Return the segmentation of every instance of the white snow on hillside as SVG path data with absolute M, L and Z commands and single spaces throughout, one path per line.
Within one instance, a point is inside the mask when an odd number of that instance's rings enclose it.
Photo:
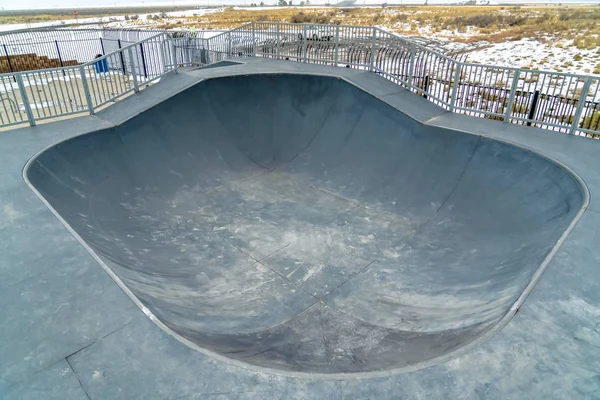
M 531 38 L 524 38 L 520 40 L 497 43 L 480 42 L 469 44 L 463 42 L 478 34 L 478 29 L 469 27 L 463 32 L 441 31 L 433 32 L 429 26 L 422 25 L 418 27 L 419 37 L 412 37 L 419 43 L 425 43 L 429 40 L 450 53 L 460 51 L 468 54 L 468 61 L 482 64 L 504 66 L 583 74 L 588 74 L 600 69 L 600 50 L 596 49 L 587 50 L 576 48 L 570 40 L 557 41 L 550 38 L 544 41 Z M 158 13 L 139 14 L 137 20 L 126 20 L 124 15 L 118 15 L 100 18 L 79 18 L 78 23 L 89 24 L 95 23 L 109 28 L 148 27 L 160 25 L 173 25 L 185 23 L 175 29 L 194 29 L 189 17 L 199 16 L 214 13 L 224 12 L 224 8 L 205 9 L 194 9 L 165 13 L 160 20 L 154 18 Z M 55 21 L 36 24 L 22 24 L 0 25 L 0 31 L 48 26 L 58 26 L 72 23 L 73 19 L 62 21 Z M 208 30 L 201 36 L 207 38 L 223 31 L 222 30 Z M 263 7 L 236 7 L 236 9 L 259 10 Z M 392 27 L 380 26 L 380 28 L 387 30 Z M 278 7 L 265 7 L 271 10 Z M 399 28 L 396 23 L 395 29 Z

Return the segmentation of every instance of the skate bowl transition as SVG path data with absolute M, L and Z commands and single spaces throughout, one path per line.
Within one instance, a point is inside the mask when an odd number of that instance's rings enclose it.
M 341 78 L 313 75 L 258 74 L 206 79 L 118 126 L 69 139 L 45 150 L 28 164 L 26 178 L 62 219 L 155 317 L 158 323 L 188 345 L 218 358 L 255 368 L 309 376 L 397 372 L 437 363 L 493 332 L 546 260 L 585 202 L 583 189 L 574 175 L 550 160 L 526 149 L 467 133 L 424 125 Z

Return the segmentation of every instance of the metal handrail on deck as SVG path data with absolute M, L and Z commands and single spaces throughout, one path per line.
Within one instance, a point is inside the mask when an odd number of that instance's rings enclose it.
M 94 114 L 97 109 L 149 84 L 177 68 L 174 58 L 174 49 L 171 38 L 164 32 L 162 32 L 99 57 L 80 65 L 56 68 L 0 74 L 0 92 L 9 105 L 4 101 L 0 103 L 0 127 L 27 123 L 33 127 L 39 121 L 83 113 Z M 16 103 L 19 107 L 9 106 Z
M 208 39 L 196 39 L 195 50 L 201 57 L 194 60 L 197 64 L 211 63 L 230 58 L 255 56 L 361 69 L 378 74 L 424 97 L 449 111 L 513 123 L 539 127 L 566 133 L 596 137 L 600 132 L 600 76 L 536 70 L 471 63 L 459 60 L 451 54 L 445 54 L 376 27 L 262 22 L 253 22 Z
M 107 104 L 128 93 L 138 91 L 142 85 L 154 81 L 178 66 L 210 64 L 227 59 L 245 57 L 261 57 L 360 69 L 378 74 L 452 112 L 538 127 L 571 134 L 600 137 L 600 76 L 575 74 L 469 63 L 451 54 L 445 54 L 376 27 L 262 22 L 252 22 L 207 39 L 178 32 L 162 32 L 138 42 L 120 48 L 94 60 L 78 66 L 21 72 L 0 75 L 0 92 L 7 101 L 0 102 L 0 127 L 27 122 L 33 125 L 39 120 L 84 112 L 94 113 L 97 108 Z M 12 103 L 20 105 L 16 111 Z

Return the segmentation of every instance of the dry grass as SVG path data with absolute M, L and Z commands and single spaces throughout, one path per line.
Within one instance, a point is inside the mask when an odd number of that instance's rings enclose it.
M 580 49 L 592 49 L 600 47 L 600 7 L 588 6 L 522 6 L 404 6 L 406 7 L 370 8 L 321 8 L 291 7 L 254 10 L 229 7 L 220 12 L 188 17 L 166 18 L 159 18 L 160 11 L 169 11 L 168 8 L 151 10 L 147 9 L 145 13 L 157 13 L 153 20 L 155 26 L 166 28 L 178 28 L 195 27 L 199 29 L 228 29 L 253 21 L 292 22 L 299 23 L 324 23 L 350 25 L 383 26 L 402 34 L 424 35 L 433 33 L 448 37 L 454 41 L 471 42 L 485 41 L 492 42 L 501 42 L 520 39 L 524 37 L 536 38 L 541 41 L 571 40 L 573 45 Z M 63 12 L 17 15 L 5 15 L 0 12 L 0 23 L 27 23 L 74 18 L 63 9 Z M 81 17 L 95 17 L 133 14 L 129 11 L 104 9 L 79 12 Z M 129 21 L 133 24 L 147 23 L 144 21 Z
M 600 112 L 596 111 L 590 115 L 584 118 L 584 119 L 580 124 L 581 127 L 588 129 L 598 129 L 599 126 L 600 128 Z
M 76 21 L 73 15 L 73 9 L 52 9 L 40 10 L 18 10 L 0 11 L 0 24 L 24 24 L 64 20 L 71 20 Z M 96 18 L 114 16 L 134 15 L 170 11 L 186 10 L 191 7 L 178 7 L 174 6 L 168 7 L 118 7 L 96 8 L 76 8 L 78 13 L 78 18 Z
M 76 21 L 72 13 L 68 14 L 40 14 L 36 15 L 16 16 L 0 16 L 0 24 L 27 24 L 34 23 L 47 22 L 61 20 L 71 20 Z M 97 13 L 84 16 L 79 16 L 79 18 L 97 18 L 111 16 L 116 15 L 112 13 Z
M 455 41 L 472 42 L 482 41 L 497 42 L 520 39 L 524 37 L 534 37 L 544 41 L 558 39 L 573 40 L 573 44 L 580 49 L 594 48 L 600 46 L 600 8 L 591 6 L 569 7 L 539 7 L 451 6 L 410 6 L 412 7 L 364 8 L 341 9 L 337 8 L 281 8 L 254 10 L 228 8 L 222 12 L 179 19 L 179 26 L 194 26 L 198 28 L 212 28 L 221 29 L 235 27 L 248 22 L 259 21 L 310 23 L 326 23 L 348 25 L 385 26 L 396 32 L 406 34 L 421 34 L 432 32 L 447 36 Z M 172 21 L 165 21 L 163 27 L 174 25 Z M 469 31 L 468 37 L 459 34 Z

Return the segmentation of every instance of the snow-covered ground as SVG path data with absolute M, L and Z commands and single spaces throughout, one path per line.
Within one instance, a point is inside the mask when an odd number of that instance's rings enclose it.
M 579 49 L 574 45 L 572 40 L 557 40 L 550 37 L 540 40 L 533 38 L 524 38 L 520 40 L 495 43 L 484 41 L 472 43 L 465 43 L 465 39 L 478 35 L 478 30 L 474 28 L 462 33 L 449 31 L 432 32 L 425 27 L 419 29 L 419 36 L 405 36 L 425 46 L 429 42 L 449 53 L 466 53 L 468 57 L 467 62 L 489 65 L 525 68 L 550 71 L 580 74 L 591 74 L 596 69 L 600 69 L 600 48 L 590 49 Z M 384 25 L 379 27 L 389 31 Z
M 492 44 L 487 47 L 469 53 L 469 60 L 484 64 L 521 67 L 533 69 L 582 74 L 592 73 L 598 64 L 600 66 L 600 54 L 597 49 L 590 50 L 580 49 L 572 45 L 572 41 L 561 41 L 544 43 L 534 39 L 521 39 L 523 40 Z
M 136 20 L 127 21 L 124 15 L 119 15 L 91 18 L 84 18 L 60 20 L 28 24 L 0 24 L 0 31 L 6 31 L 35 28 L 48 27 L 53 27 L 76 23 L 83 24 L 102 24 L 108 27 L 139 27 L 140 24 L 153 25 L 159 23 L 150 17 L 161 13 L 156 12 L 154 13 L 145 13 L 137 14 L 139 18 Z M 215 8 L 213 9 L 193 9 L 163 13 L 167 16 L 161 23 L 177 22 L 180 18 L 205 15 L 211 13 L 222 12 L 224 8 Z
M 516 67 L 581 74 L 588 74 L 600 70 L 600 49 L 579 49 L 569 40 L 555 40 L 550 37 L 543 41 L 531 38 L 526 38 L 516 41 L 510 41 L 499 43 L 480 42 L 467 44 L 464 42 L 479 34 L 479 29 L 468 26 L 463 32 L 441 31 L 433 31 L 429 25 L 418 25 L 419 36 L 412 39 L 423 44 L 431 43 L 437 49 L 441 49 L 448 52 L 465 52 L 468 56 L 468 61 L 481 64 Z M 161 13 L 140 13 L 137 20 L 126 20 L 124 15 L 118 15 L 100 18 L 79 18 L 78 23 L 89 24 L 95 23 L 109 28 L 127 28 L 160 26 L 181 24 L 176 29 L 187 29 L 196 30 L 190 17 L 222 12 L 224 8 L 209 9 L 205 8 L 170 12 L 160 19 L 154 19 L 154 16 Z M 62 21 L 55 21 L 36 24 L 24 24 L 0 25 L 0 31 L 48 26 L 58 26 L 72 23 L 73 19 Z M 238 9 L 255 11 L 265 9 L 273 10 L 278 7 L 234 7 Z M 200 35 L 204 38 L 208 38 L 222 32 L 222 30 L 207 30 Z M 384 29 L 392 28 L 397 31 L 402 31 L 402 23 L 410 27 L 410 22 L 404 23 L 400 22 L 391 27 L 379 26 Z

